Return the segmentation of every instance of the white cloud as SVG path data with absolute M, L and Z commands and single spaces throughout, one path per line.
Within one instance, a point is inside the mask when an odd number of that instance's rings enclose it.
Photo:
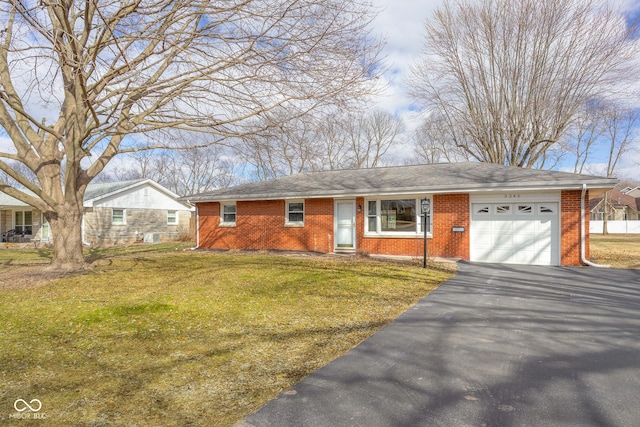
M 424 26 L 427 19 L 437 7 L 442 4 L 442 0 L 429 1 L 401 0 L 390 1 L 386 0 L 374 0 L 375 6 L 381 10 L 374 23 L 374 31 L 384 38 L 387 44 L 384 51 L 385 65 L 388 70 L 382 78 L 382 83 L 385 87 L 385 91 L 375 100 L 379 107 L 391 113 L 402 117 L 409 126 L 415 121 L 415 113 L 412 107 L 412 101 L 407 91 L 406 80 L 410 73 L 410 66 L 419 56 L 422 48 L 424 37 Z

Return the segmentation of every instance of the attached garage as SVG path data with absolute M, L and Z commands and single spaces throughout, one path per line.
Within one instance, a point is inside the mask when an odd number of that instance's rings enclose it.
M 544 265 L 560 265 L 560 210 L 559 195 L 530 195 L 525 197 L 520 194 L 510 194 L 500 199 L 494 196 L 489 198 L 477 197 L 471 198 L 470 251 L 470 261 L 496 263 Z

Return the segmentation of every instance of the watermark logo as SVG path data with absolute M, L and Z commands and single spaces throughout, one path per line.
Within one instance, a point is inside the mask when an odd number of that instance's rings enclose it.
M 42 407 L 41 401 L 37 399 L 33 399 L 28 403 L 23 399 L 17 399 L 14 403 L 14 407 L 17 412 L 24 412 L 28 410 L 32 412 L 39 412 Z
M 28 402 L 24 399 L 20 398 L 15 400 L 14 405 L 15 413 L 9 415 L 10 418 L 17 419 L 45 419 L 46 415 L 40 412 L 42 408 L 42 402 L 38 399 L 32 399 Z

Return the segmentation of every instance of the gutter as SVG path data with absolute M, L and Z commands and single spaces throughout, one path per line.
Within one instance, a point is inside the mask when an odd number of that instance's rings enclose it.
M 587 186 L 583 182 L 582 186 L 581 203 L 580 231 L 581 235 L 581 243 L 580 254 L 581 260 L 584 264 L 592 267 L 605 268 L 610 268 L 610 265 L 603 265 L 594 263 L 586 259 L 586 243 L 585 220 L 585 198 Z

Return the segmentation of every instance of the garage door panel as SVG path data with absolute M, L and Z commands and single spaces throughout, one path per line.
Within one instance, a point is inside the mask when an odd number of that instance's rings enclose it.
M 482 262 L 553 265 L 559 264 L 559 211 L 557 202 L 541 202 L 520 201 L 512 203 L 472 203 L 471 240 L 471 260 Z
M 533 248 L 536 244 L 537 240 L 537 237 L 535 233 L 530 233 L 526 234 L 520 233 L 513 236 L 514 244 L 518 247 L 522 247 L 521 250 L 526 250 L 527 247 Z

